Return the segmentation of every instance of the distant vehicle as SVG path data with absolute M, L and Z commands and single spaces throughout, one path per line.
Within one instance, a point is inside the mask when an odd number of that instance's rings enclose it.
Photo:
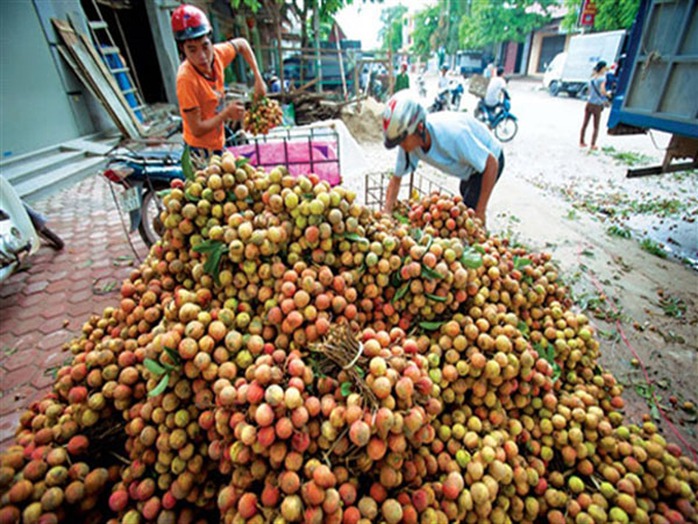
M 556 55 L 548 67 L 544 76 L 543 83 L 553 97 L 563 92 L 573 97 L 587 96 L 588 82 L 595 64 L 603 59 L 609 66 L 617 61 L 622 49 L 626 34 L 625 30 L 600 33 L 595 33 L 575 36 L 571 38 L 567 52 Z
M 698 67 L 698 57 L 695 52 L 698 39 L 698 12 L 695 8 L 695 2 L 690 0 L 678 0 L 672 4 L 672 20 L 663 16 L 664 3 L 658 0 L 641 0 L 637 17 L 628 37 L 626 60 L 622 67 L 608 120 L 609 134 L 616 135 L 643 133 L 649 128 L 673 134 L 662 165 L 630 169 L 626 175 L 630 177 L 693 169 L 698 168 L 698 100 L 695 89 Z M 682 158 L 690 158 L 689 162 L 675 163 L 671 161 Z
M 301 60 L 300 56 L 293 56 L 283 60 L 284 80 L 289 80 L 295 85 L 300 85 L 301 81 L 305 83 L 313 80 L 317 77 L 315 60 L 306 59 L 301 66 Z M 325 90 L 342 90 L 342 78 L 340 64 L 337 58 L 325 54 L 321 57 L 322 79 L 322 88 Z M 353 90 L 353 69 L 347 61 L 344 61 L 344 75 L 346 84 L 349 91 Z
M 486 67 L 489 61 L 493 58 L 485 52 L 476 50 L 468 50 L 464 51 L 456 51 L 455 68 L 461 75 L 467 77 L 476 74 L 482 74 Z

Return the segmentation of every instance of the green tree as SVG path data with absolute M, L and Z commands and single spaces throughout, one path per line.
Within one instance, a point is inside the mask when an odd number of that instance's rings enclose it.
M 630 28 L 636 17 L 639 8 L 640 0 L 596 0 L 595 3 L 597 9 L 597 13 L 594 20 L 593 31 L 606 31 Z M 564 6 L 569 10 L 562 23 L 562 27 L 569 31 L 578 28 L 578 20 L 582 5 L 582 0 L 565 0 Z
M 405 6 L 400 5 L 383 9 L 381 13 L 380 18 L 382 25 L 379 31 L 379 38 L 382 43 L 381 48 L 385 50 L 389 49 L 394 53 L 398 51 L 403 47 L 402 32 L 402 28 L 405 20 L 405 16 L 408 10 Z
M 414 30 L 412 34 L 412 40 L 413 42 L 412 51 L 423 59 L 426 60 L 437 47 L 437 37 L 440 15 L 440 8 L 438 4 L 415 13 L 414 18 Z
M 549 10 L 558 6 L 557 0 L 517 0 L 513 2 L 505 0 L 472 0 L 469 15 L 462 18 L 459 29 L 460 43 L 463 48 L 483 48 L 493 44 L 509 41 L 523 42 L 531 31 L 542 26 L 551 19 Z

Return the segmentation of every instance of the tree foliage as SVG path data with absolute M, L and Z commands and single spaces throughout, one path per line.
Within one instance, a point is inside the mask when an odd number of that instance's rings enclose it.
M 436 35 L 438 32 L 438 28 L 440 17 L 440 8 L 438 4 L 431 7 L 428 7 L 416 13 L 414 19 L 414 29 L 412 35 L 413 46 L 411 50 L 423 59 L 427 59 L 436 48 Z
M 597 13 L 595 17 L 593 31 L 606 31 L 624 29 L 629 29 L 636 17 L 639 8 L 640 0 L 595 0 Z M 563 20 L 562 27 L 569 31 L 578 27 L 578 20 L 581 8 L 581 2 L 578 0 L 565 0 L 565 6 L 569 11 Z
M 406 6 L 399 5 L 388 8 L 384 8 L 381 13 L 380 19 L 382 23 L 381 29 L 379 31 L 379 40 L 382 42 L 381 47 L 385 50 L 390 49 L 393 53 L 397 52 L 403 47 L 402 30 L 406 14 L 408 10 Z
M 551 19 L 550 11 L 559 5 L 557 0 L 517 0 L 513 2 L 505 0 L 471 0 L 469 15 L 462 18 L 459 29 L 460 43 L 463 48 L 483 48 L 497 43 L 509 41 L 523 42 L 530 32 L 542 26 Z

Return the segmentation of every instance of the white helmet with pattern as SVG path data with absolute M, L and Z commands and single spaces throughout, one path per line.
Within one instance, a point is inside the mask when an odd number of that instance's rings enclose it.
M 386 148 L 390 149 L 400 144 L 408 135 L 416 132 L 419 124 L 425 122 L 426 118 L 426 112 L 423 106 L 416 101 L 402 93 L 399 93 L 392 96 L 386 105 L 383 115 L 383 126 L 384 144 Z

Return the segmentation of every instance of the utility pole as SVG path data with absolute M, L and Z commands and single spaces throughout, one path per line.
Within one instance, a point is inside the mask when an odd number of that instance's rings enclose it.
M 320 93 L 322 90 L 322 72 L 320 50 L 320 21 L 319 4 L 320 0 L 313 0 L 313 16 L 314 38 L 316 69 L 316 78 L 319 80 L 316 84 L 316 92 Z

